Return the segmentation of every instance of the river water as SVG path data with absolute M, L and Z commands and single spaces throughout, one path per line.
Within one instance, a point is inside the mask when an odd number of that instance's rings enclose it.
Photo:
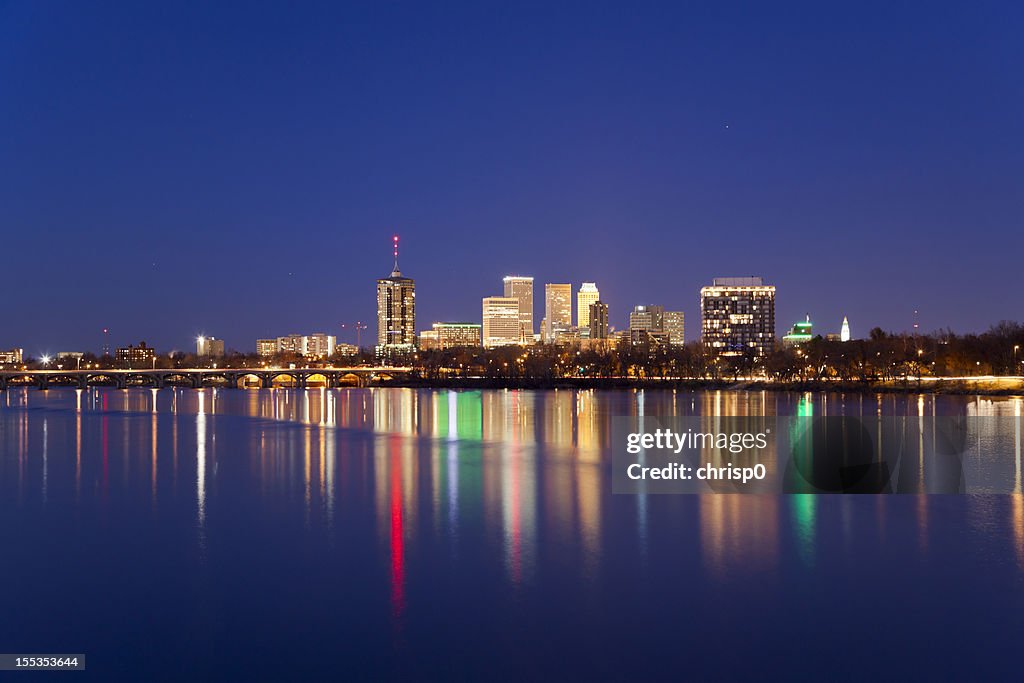
M 608 434 L 613 417 L 627 415 L 935 414 L 1020 416 L 1021 398 L 813 395 L 757 392 L 426 390 L 397 389 L 147 390 L 17 388 L 0 393 L 0 575 L 5 597 L 0 629 L 0 653 L 85 653 L 91 680 L 560 679 L 726 679 L 779 673 L 792 678 L 1016 678 L 1024 623 L 1024 497 L 1019 495 L 841 496 L 787 495 L 613 495 Z M 1020 471 L 1020 428 L 999 436 L 1006 472 Z

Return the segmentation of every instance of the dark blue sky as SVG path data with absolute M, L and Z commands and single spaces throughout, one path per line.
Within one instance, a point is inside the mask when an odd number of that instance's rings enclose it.
M 420 329 L 437 320 L 479 320 L 481 296 L 499 294 L 505 273 L 534 274 L 537 283 L 597 281 L 617 326 L 635 303 L 659 303 L 686 311 L 688 338 L 699 334 L 698 289 L 714 276 L 760 274 L 778 286 L 778 333 L 806 311 L 829 332 L 848 314 L 856 336 L 873 326 L 906 330 L 917 307 L 924 329 L 980 330 L 1003 318 L 1022 319 L 1020 263 L 1024 250 L 1024 10 L 1019 3 L 712 3 L 684 10 L 683 3 L 409 3 L 0 3 L 0 213 L 5 291 L 0 347 L 23 346 L 29 353 L 100 347 L 104 325 L 115 345 L 145 339 L 163 350 L 189 347 L 197 331 L 224 337 L 230 347 L 251 351 L 256 337 L 339 329 L 340 322 L 374 321 L 375 279 L 390 272 L 390 235 L 402 235 L 402 271 L 417 280 Z

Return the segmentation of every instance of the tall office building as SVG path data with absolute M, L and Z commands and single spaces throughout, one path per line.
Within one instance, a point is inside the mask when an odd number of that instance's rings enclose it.
M 512 297 L 518 299 L 518 310 L 520 329 L 520 341 L 524 343 L 532 342 L 534 336 L 533 313 L 533 277 L 509 275 L 503 278 L 504 290 L 504 297 Z
M 517 297 L 485 297 L 482 301 L 482 341 L 485 348 L 516 344 L 520 343 L 521 335 L 520 302 Z
M 848 318 L 844 316 L 841 328 L 840 339 L 842 342 L 846 342 L 850 341 L 851 337 L 851 332 L 849 323 Z
M 668 341 L 670 345 L 677 346 L 685 345 L 685 336 L 684 313 L 680 311 L 665 311 L 663 315 L 663 330 L 668 336 Z
M 554 342 L 559 333 L 570 331 L 572 324 L 572 289 L 571 284 L 545 284 L 545 328 L 543 336 L 545 341 Z
M 775 287 L 764 283 L 761 277 L 715 278 L 712 285 L 701 288 L 702 340 L 711 349 L 721 355 L 743 355 L 749 352 L 758 357 L 769 354 L 775 347 Z
M 394 240 L 394 266 L 390 277 L 379 279 L 377 285 L 378 330 L 377 339 L 377 355 L 393 352 L 406 352 L 415 349 L 415 285 L 413 279 L 402 276 L 398 262 L 398 236 Z
M 577 326 L 582 334 L 585 330 L 589 331 L 590 319 L 590 306 L 601 298 L 596 283 L 591 283 L 583 282 L 577 294 Z
M 664 307 L 659 305 L 637 305 L 630 314 L 629 321 L 629 327 L 630 331 L 662 332 L 664 328 Z
M 591 304 L 588 311 L 589 315 L 589 335 L 591 339 L 607 339 L 609 331 L 608 314 L 608 305 L 598 300 Z
M 664 329 L 664 320 L 665 316 L 664 307 L 659 305 L 636 305 L 630 314 L 628 336 L 632 343 L 654 343 L 663 344 L 668 343 L 668 335 Z

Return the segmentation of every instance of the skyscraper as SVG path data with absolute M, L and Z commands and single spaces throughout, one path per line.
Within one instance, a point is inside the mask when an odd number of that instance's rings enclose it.
M 636 305 L 629 315 L 629 337 L 632 343 L 669 343 L 668 335 L 664 328 L 664 322 L 665 316 L 664 307 L 659 305 Z
M 504 288 L 504 297 L 512 297 L 518 299 L 518 312 L 520 328 L 520 341 L 526 343 L 532 342 L 534 334 L 533 315 L 533 277 L 509 275 L 503 278 Z
M 685 345 L 685 336 L 684 313 L 680 311 L 665 311 L 663 315 L 663 330 L 668 336 L 668 341 L 670 345 L 677 346 Z
M 739 278 L 715 278 L 712 285 L 701 288 L 702 340 L 712 350 L 720 355 L 733 356 L 751 353 L 755 356 L 764 356 L 775 349 L 775 287 L 764 283 L 761 277 L 743 277 Z
M 377 341 L 377 355 L 393 352 L 405 352 L 415 349 L 415 285 L 413 279 L 402 276 L 398 263 L 398 237 L 394 236 L 394 266 L 390 277 L 379 279 L 377 285 L 378 330 Z
M 520 343 L 521 334 L 520 301 L 515 297 L 485 297 L 482 301 L 482 340 L 484 348 L 489 348 Z
M 607 339 L 609 330 L 608 315 L 608 305 L 598 300 L 589 305 L 589 335 L 591 339 Z
M 637 305 L 630 314 L 629 321 L 629 328 L 631 332 L 640 330 L 651 332 L 662 332 L 664 327 L 664 307 L 659 305 Z
M 572 289 L 571 284 L 545 284 L 545 322 L 546 328 L 543 335 L 546 342 L 554 342 L 559 332 L 568 331 L 572 325 Z
M 851 340 L 851 333 L 848 318 L 844 316 L 841 328 L 840 339 L 843 343 Z
M 596 283 L 591 283 L 583 282 L 577 294 L 577 326 L 582 334 L 585 329 L 589 331 L 590 311 L 590 306 L 601 298 Z

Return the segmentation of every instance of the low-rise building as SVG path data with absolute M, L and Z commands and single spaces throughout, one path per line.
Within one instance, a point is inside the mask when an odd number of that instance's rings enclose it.
M 433 324 L 433 331 L 436 335 L 439 348 L 443 349 L 461 347 L 474 347 L 481 346 L 481 324 L 458 322 L 438 322 Z
M 434 330 L 423 330 L 417 335 L 418 339 L 418 348 L 422 351 L 437 350 L 440 348 L 438 340 L 438 333 Z
M 341 343 L 335 343 L 335 355 L 346 356 L 353 356 L 358 355 L 359 349 L 355 344 Z
M 333 355 L 337 346 L 336 337 L 321 332 L 308 335 L 291 334 L 273 339 L 258 339 L 256 343 L 258 355 L 266 357 L 284 353 L 290 353 L 309 358 L 326 358 Z
M 8 365 L 21 364 L 23 361 L 23 349 L 19 348 L 14 348 L 8 350 L 0 351 L 0 365 Z
M 336 343 L 336 337 L 325 333 L 314 333 L 303 338 L 303 349 L 302 354 L 307 357 L 326 358 L 334 354 Z
M 56 359 L 59 367 L 64 366 L 70 368 L 79 369 L 81 365 L 81 362 L 85 354 L 83 352 L 61 351 L 56 354 Z
M 813 327 L 808 314 L 805 320 L 795 323 L 792 327 L 789 333 L 782 337 L 782 345 L 785 347 L 793 347 L 807 342 L 813 339 Z
M 213 337 L 201 335 L 196 339 L 197 347 L 196 355 L 200 356 L 217 357 L 223 357 L 225 352 L 224 341 Z
M 141 341 L 137 346 L 132 345 L 116 349 L 116 359 L 119 366 L 125 369 L 145 369 L 150 367 L 154 364 L 156 355 L 154 349 L 147 345 L 145 341 Z
M 269 357 L 275 355 L 277 352 L 277 339 L 258 339 L 256 342 L 256 350 L 258 355 L 262 357 Z

